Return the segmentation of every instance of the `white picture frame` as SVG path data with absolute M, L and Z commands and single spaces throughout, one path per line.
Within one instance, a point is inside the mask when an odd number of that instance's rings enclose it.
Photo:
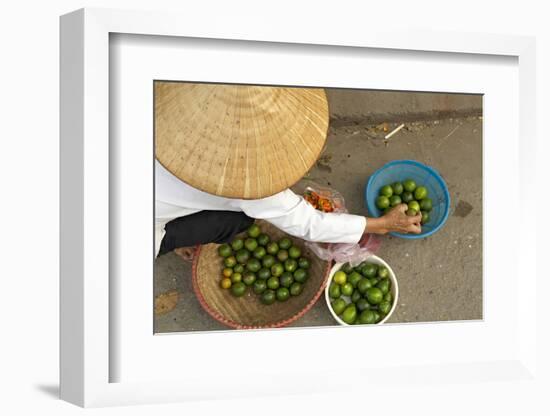
M 525 205 L 517 207 L 524 214 L 534 194 L 529 180 L 535 169 L 534 143 L 535 139 L 535 43 L 533 38 L 503 35 L 387 30 L 376 28 L 351 28 L 328 35 L 322 28 L 311 25 L 308 30 L 288 28 L 284 32 L 277 26 L 247 24 L 246 19 L 239 23 L 220 20 L 206 26 L 201 18 L 191 19 L 172 13 L 127 11 L 100 9 L 83 9 L 61 17 L 61 340 L 61 398 L 82 407 L 178 401 L 206 398 L 243 396 L 238 387 L 246 386 L 247 395 L 268 394 L 269 386 L 286 385 L 278 393 L 321 392 L 344 387 L 345 383 L 330 384 L 324 381 L 334 376 L 332 368 L 315 373 L 303 368 L 292 372 L 257 371 L 264 376 L 263 383 L 245 383 L 242 378 L 233 389 L 221 389 L 227 379 L 221 376 L 216 381 L 206 373 L 202 379 L 196 374 L 184 380 L 127 380 L 113 376 L 112 368 L 122 359 L 112 347 L 113 330 L 111 315 L 119 306 L 114 305 L 109 277 L 117 262 L 109 256 L 110 230 L 120 218 L 110 216 L 110 172 L 116 170 L 109 158 L 109 66 L 109 34 L 147 35 L 257 42 L 276 42 L 283 50 L 286 44 L 327 45 L 337 49 L 347 47 L 392 50 L 426 51 L 448 54 L 497 55 L 517 58 L 519 71 L 518 138 L 519 150 L 516 182 Z M 494 352 L 494 360 L 489 359 L 489 350 L 479 349 L 479 357 L 472 350 L 469 361 L 450 362 L 442 355 L 438 364 L 420 359 L 411 372 L 411 361 L 383 363 L 381 368 L 367 366 L 370 375 L 380 381 L 389 374 L 403 383 L 443 381 L 526 380 L 537 383 L 536 344 L 536 301 L 534 297 L 536 282 L 535 251 L 530 249 L 536 240 L 534 215 L 521 215 L 517 233 L 517 261 L 523 265 L 522 284 L 514 293 L 515 299 L 512 317 L 516 323 L 510 337 L 513 345 Z M 446 336 L 466 337 L 483 335 L 484 326 L 471 324 L 437 324 Z M 281 331 L 253 331 L 248 339 L 253 343 L 279 342 Z M 428 335 L 428 325 L 402 325 L 399 330 L 410 335 Z M 320 344 L 335 333 L 328 329 L 324 332 L 310 332 L 306 335 Z M 211 333 L 212 344 L 218 345 L 241 334 Z M 364 335 L 354 329 L 337 333 L 349 342 Z M 395 326 L 377 328 L 376 337 L 394 336 Z M 291 330 L 292 336 L 306 343 L 305 330 Z M 168 344 L 173 337 L 156 337 L 155 343 Z M 240 24 L 242 35 L 234 32 L 234 24 Z

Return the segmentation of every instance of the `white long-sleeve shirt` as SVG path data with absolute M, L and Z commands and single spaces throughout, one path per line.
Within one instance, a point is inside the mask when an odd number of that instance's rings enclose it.
M 366 226 L 366 217 L 341 213 L 324 213 L 317 210 L 303 198 L 288 189 L 269 197 L 255 200 L 246 200 L 221 197 L 204 192 L 190 186 L 177 178 L 156 161 L 155 166 L 155 235 L 156 253 L 158 253 L 164 233 L 165 224 L 176 218 L 205 210 L 241 211 L 250 217 L 265 220 L 290 235 L 309 241 L 333 243 L 357 243 L 361 238 Z

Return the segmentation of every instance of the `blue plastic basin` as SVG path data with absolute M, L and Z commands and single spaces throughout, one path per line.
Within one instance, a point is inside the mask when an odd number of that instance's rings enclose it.
M 432 200 L 433 204 L 433 208 L 430 214 L 430 221 L 422 226 L 422 232 L 419 234 L 406 234 L 393 232 L 389 234 L 400 238 L 415 239 L 426 237 L 431 235 L 438 231 L 445 223 L 449 215 L 450 207 L 450 196 L 445 182 L 439 173 L 435 169 L 414 160 L 396 160 L 386 164 L 375 172 L 369 179 L 365 189 L 365 195 L 368 212 L 371 216 L 378 217 L 382 215 L 381 210 L 376 207 L 375 201 L 379 194 L 380 188 L 385 185 L 408 179 L 414 180 L 419 187 L 421 185 L 426 187 L 428 191 L 428 195 Z

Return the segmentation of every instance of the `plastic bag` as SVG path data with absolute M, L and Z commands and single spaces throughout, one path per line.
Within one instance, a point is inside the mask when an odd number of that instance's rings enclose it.
M 306 187 L 304 191 L 304 199 L 307 201 L 317 209 L 324 212 L 347 213 L 347 209 L 345 207 L 345 202 L 343 196 L 335 190 L 312 183 Z
M 378 251 L 381 242 L 379 238 L 372 234 L 365 234 L 361 240 L 357 243 L 329 243 L 307 242 L 304 244 L 317 255 L 321 260 L 349 263 L 354 267 L 359 264 L 367 258 Z M 303 197 L 318 210 L 325 212 L 344 213 L 348 212 L 345 206 L 345 201 L 343 197 L 340 193 L 333 189 L 310 182 L 303 192 Z

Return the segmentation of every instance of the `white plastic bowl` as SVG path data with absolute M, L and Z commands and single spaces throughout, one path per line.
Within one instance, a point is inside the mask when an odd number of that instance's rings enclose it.
M 396 307 L 398 299 L 398 285 L 395 274 L 390 266 L 382 259 L 376 255 L 372 255 L 364 260 L 379 265 L 385 266 L 388 270 L 392 285 L 390 290 L 393 298 L 393 303 L 391 308 L 387 315 L 379 322 L 376 324 L 382 324 L 387 321 L 394 311 Z M 329 294 L 329 288 L 332 282 L 334 274 L 339 270 L 344 263 L 335 263 L 331 270 L 327 284 L 325 288 L 325 299 L 330 312 L 336 321 L 341 325 L 349 325 L 343 321 L 333 310 L 331 304 L 331 300 Z M 343 298 L 349 301 L 349 297 L 343 295 Z

